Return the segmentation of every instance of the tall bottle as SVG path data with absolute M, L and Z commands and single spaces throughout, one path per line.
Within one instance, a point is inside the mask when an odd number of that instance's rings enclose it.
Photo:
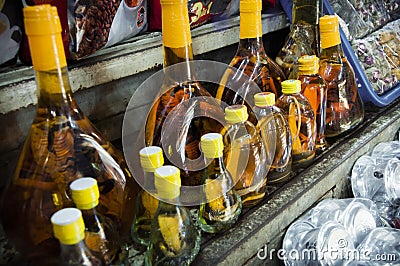
M 223 159 L 223 153 L 224 147 L 222 137 L 222 135 L 218 133 L 209 133 L 202 136 L 201 141 L 201 147 L 206 161 L 211 161 L 207 166 L 204 175 L 204 186 L 206 198 L 206 202 L 201 204 L 198 217 L 200 227 L 204 232 L 215 233 L 225 231 L 235 224 L 241 212 L 242 207 L 241 198 L 234 188 L 234 184 L 231 176 L 225 166 Z
M 189 63 L 193 58 L 191 37 L 189 23 L 187 0 L 161 0 L 162 12 L 162 36 L 164 60 L 165 80 L 161 91 L 165 91 L 155 102 L 151 110 L 146 123 L 146 127 L 145 138 L 147 146 L 158 146 L 162 148 L 166 156 L 164 158 L 168 165 L 172 156 L 179 163 L 181 171 L 182 183 L 186 186 L 201 185 L 202 177 L 202 171 L 192 171 L 187 167 L 186 158 L 193 160 L 199 157 L 201 153 L 199 148 L 200 138 L 202 134 L 206 133 L 212 129 L 208 123 L 210 119 L 202 117 L 197 117 L 197 111 L 203 108 L 198 101 L 188 101 L 200 96 L 212 97 L 203 86 L 198 82 L 192 79 L 194 70 Z M 163 125 L 167 117 L 173 109 L 180 110 L 174 114 L 176 123 L 174 126 L 182 128 L 179 136 L 166 134 L 161 135 Z M 168 67 L 178 63 L 185 63 L 188 65 L 178 74 L 184 80 L 187 76 L 188 82 L 176 82 L 169 77 L 171 72 Z M 185 141 L 184 145 L 176 145 L 176 141 Z M 175 146 L 184 147 L 184 149 L 174 150 Z M 196 110 L 193 112 L 188 112 L 189 109 Z M 187 122 L 189 126 L 182 124 Z
M 263 93 L 258 93 L 254 96 L 255 104 L 254 111 L 259 121 L 257 125 L 257 128 L 261 135 L 265 147 L 269 147 L 270 150 L 274 150 L 272 162 L 267 177 L 267 184 L 273 184 L 285 182 L 291 177 L 292 154 L 292 138 L 289 126 L 285 116 L 279 108 L 275 104 L 275 94 L 268 92 L 261 92 Z M 274 147 L 270 147 L 273 143 Z
M 182 206 L 179 200 L 181 183 L 180 176 L 180 172 L 178 168 L 174 166 L 161 166 L 155 170 L 155 186 L 158 194 L 159 204 L 152 223 L 148 248 L 145 257 L 145 265 L 189 265 L 194 259 L 198 253 L 200 248 L 200 232 L 196 227 L 192 219 L 189 211 L 186 207 Z
M 327 148 L 328 144 L 325 138 L 326 104 L 327 106 L 327 86 L 325 80 L 318 74 L 319 68 L 319 58 L 315 56 L 302 56 L 298 61 L 299 66 L 299 70 L 297 79 L 301 81 L 301 92 L 309 101 L 313 109 L 316 120 L 316 145 L 317 151 L 321 152 Z
M 314 112 L 309 101 L 300 93 L 301 89 L 301 82 L 298 80 L 287 80 L 282 83 L 283 94 L 276 102 L 277 107 L 280 108 L 285 115 L 288 122 L 292 137 L 292 169 L 295 170 L 306 167 L 311 164 L 315 156 L 316 150 L 315 139 L 316 141 L 316 126 Z
M 238 83 L 246 75 L 257 84 L 260 89 L 265 92 L 269 91 L 275 93 L 278 97 L 281 93 L 281 82 L 286 79 L 284 74 L 281 69 L 266 53 L 263 46 L 262 37 L 262 27 L 261 18 L 262 0 L 240 0 L 240 38 L 238 48 L 236 53 L 229 66 L 235 67 L 237 71 L 228 69 L 222 78 L 221 83 L 216 94 L 216 98 L 230 105 L 239 104 L 247 104 L 244 100 L 247 96 L 252 98 L 255 95 L 249 95 L 250 91 L 248 84 L 244 84 L 237 92 L 231 90 L 227 87 L 238 87 L 231 84 Z M 250 113 L 250 122 L 256 123 L 254 115 Z M 247 106 L 250 112 L 252 106 Z
M 84 240 L 85 236 L 85 226 L 82 217 L 81 211 L 75 208 L 65 208 L 58 211 L 51 216 L 51 222 L 53 226 L 53 230 L 55 237 L 59 240 L 61 252 L 58 265 L 67 266 L 74 266 L 79 265 L 92 266 L 105 265 L 102 260 L 94 255 L 86 245 Z
M 110 218 L 103 215 L 97 210 L 99 202 L 99 195 L 100 195 L 97 182 L 94 178 L 88 177 L 82 177 L 72 182 L 70 186 L 72 198 L 77 208 L 81 210 L 83 219 L 85 226 L 85 244 L 96 257 L 101 258 L 106 265 L 122 265 L 127 264 L 127 245 L 121 241 L 116 225 Z
M 21 153 L 13 178 L 5 191 L 0 217 L 7 237 L 30 263 L 43 265 L 53 257 L 58 256 L 60 251 L 56 240 L 52 234 L 50 217 L 55 211 L 74 205 L 67 191 L 69 183 L 82 176 L 92 176 L 98 181 L 100 192 L 99 211 L 104 215 L 111 217 L 118 224 L 118 232 L 128 234 L 134 215 L 134 200 L 138 187 L 126 166 L 123 156 L 107 141 L 100 134 L 82 112 L 74 100 L 70 87 L 66 62 L 61 37 L 61 29 L 57 10 L 49 5 L 40 5 L 24 7 L 25 27 L 29 40 L 39 95 L 37 112 Z
M 132 225 L 131 235 L 133 240 L 138 243 L 147 246 L 149 242 L 149 238 L 151 225 L 153 219 L 159 203 L 157 198 L 155 196 L 156 193 L 154 185 L 154 172 L 156 169 L 164 164 L 164 159 L 162 149 L 156 146 L 150 146 L 141 149 L 139 153 L 141 166 L 144 173 L 144 188 L 139 193 L 136 200 L 136 212 L 134 221 Z
M 323 0 L 293 0 L 292 5 L 292 20 L 290 32 L 284 45 L 276 57 L 276 61 L 283 71 L 288 79 L 297 79 L 297 64 L 300 57 L 304 55 L 315 55 L 318 57 L 320 54 L 320 41 L 318 24 L 320 15 L 322 12 L 322 8 Z
M 327 95 L 327 105 L 326 120 L 325 137 L 333 137 L 347 133 L 352 129 L 361 123 L 364 117 L 364 106 L 357 88 L 355 75 L 353 69 L 347 60 L 342 49 L 339 28 L 338 16 L 334 15 L 326 15 L 320 18 L 321 46 L 322 50 L 320 58 L 320 64 L 319 73 L 327 83 L 328 88 Z
M 260 136 L 256 128 L 248 119 L 247 109 L 245 105 L 233 105 L 225 109 L 225 119 L 228 125 L 221 132 L 224 143 L 224 160 L 228 171 L 231 175 L 235 184 L 235 188 L 241 197 L 243 206 L 246 207 L 257 204 L 265 196 L 266 190 L 267 173 L 269 166 L 266 162 L 267 158 L 266 151 Z

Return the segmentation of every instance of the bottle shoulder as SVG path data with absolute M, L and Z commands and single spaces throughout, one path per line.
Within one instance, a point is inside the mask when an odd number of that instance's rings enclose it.
M 341 83 L 341 81 L 348 81 L 352 84 L 355 84 L 355 75 L 354 70 L 346 58 L 347 57 L 343 57 L 340 61 L 341 62 L 335 61 L 325 60 L 321 61 L 319 71 L 319 73 L 322 77 L 327 83 L 328 85 L 333 81 L 339 83 Z
M 289 111 L 289 109 L 292 104 L 299 105 L 299 108 L 302 113 L 305 114 L 313 115 L 314 113 L 310 103 L 305 96 L 304 97 L 301 93 L 298 93 L 294 94 L 286 94 L 288 95 L 283 94 L 277 101 L 276 104 L 282 111 L 285 115 L 287 115 Z

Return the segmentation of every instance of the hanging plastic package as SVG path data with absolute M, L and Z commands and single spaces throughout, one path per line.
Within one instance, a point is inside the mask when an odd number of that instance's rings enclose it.
M 147 0 L 112 0 L 108 1 L 104 0 L 97 1 L 89 0 L 65 1 L 57 0 L 26 0 L 26 5 L 50 4 L 57 7 L 61 22 L 62 28 L 62 37 L 66 53 L 67 59 L 80 59 L 88 56 L 96 52 L 101 49 L 114 45 L 141 33 L 147 29 Z M 27 64 L 31 62 L 28 43 L 25 39 L 21 53 L 21 61 Z

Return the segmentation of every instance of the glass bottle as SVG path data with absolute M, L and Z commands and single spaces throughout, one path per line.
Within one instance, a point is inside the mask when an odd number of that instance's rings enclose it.
M 235 184 L 235 188 L 241 197 L 243 206 L 246 207 L 254 205 L 261 201 L 266 192 L 266 186 L 268 167 L 266 161 L 267 157 L 265 148 L 260 136 L 256 128 L 248 119 L 247 109 L 245 105 L 235 105 L 225 108 L 225 119 L 228 125 L 221 132 L 224 144 L 224 162 L 228 171 L 231 175 Z
M 275 104 L 275 94 L 268 92 L 262 92 L 257 94 L 254 96 L 255 104 L 254 111 L 258 120 L 257 128 L 267 149 L 274 151 L 271 165 L 267 177 L 267 184 L 273 184 L 285 182 L 290 178 L 291 174 L 292 156 L 291 158 L 292 146 L 292 139 L 290 129 L 286 118 L 280 109 Z
M 134 241 L 145 246 L 148 246 L 151 224 L 159 203 L 157 198 L 154 196 L 156 193 L 154 185 L 154 172 L 156 169 L 164 164 L 163 152 L 161 148 L 156 146 L 150 146 L 141 149 L 139 153 L 141 166 L 144 173 L 144 188 L 139 193 L 136 200 L 136 212 L 134 221 L 132 227 L 131 234 Z
M 86 245 L 95 256 L 102 259 L 106 265 L 123 265 L 127 264 L 127 245 L 121 241 L 116 225 L 110 218 L 102 215 L 97 209 L 100 194 L 97 182 L 94 178 L 88 177 L 82 177 L 72 182 L 70 185 L 72 199 L 76 206 L 82 213 L 83 220 L 85 225 L 85 237 L 84 241 Z
M 300 93 L 301 89 L 301 82 L 298 80 L 287 80 L 282 83 L 283 95 L 277 100 L 276 105 L 285 115 L 288 122 L 292 138 L 292 169 L 295 170 L 306 167 L 311 164 L 315 156 L 316 150 L 315 139 L 316 141 L 316 126 L 314 112 L 309 101 Z
M 192 79 L 194 70 L 190 63 L 193 59 L 192 44 L 189 22 L 187 0 L 161 0 L 162 12 L 162 39 L 163 47 L 165 80 L 161 90 L 162 94 L 155 101 L 150 112 L 146 123 L 145 134 L 146 146 L 158 146 L 162 148 L 164 152 L 166 164 L 180 165 L 181 175 L 183 185 L 188 186 L 192 186 L 201 185 L 202 177 L 202 171 L 192 171 L 187 167 L 186 158 L 193 160 L 199 157 L 201 153 L 199 148 L 200 138 L 202 134 L 213 131 L 209 123 L 211 119 L 197 116 L 197 111 L 203 108 L 198 101 L 189 101 L 198 97 L 211 97 L 207 90 L 202 87 L 200 83 Z M 179 136 L 170 136 L 167 134 L 161 135 L 162 129 L 167 116 L 175 109 L 180 111 L 174 113 L 176 126 L 182 128 Z M 187 68 L 182 67 L 182 73 L 176 73 L 167 67 L 179 63 L 187 63 Z M 175 74 L 183 79 L 187 78 L 187 82 L 176 82 L 171 77 Z M 175 149 L 176 146 L 180 147 L 184 145 L 176 145 L 177 141 L 185 141 L 184 149 Z M 172 157 L 178 162 L 170 163 Z M 196 110 L 193 112 L 188 112 L 189 109 Z M 183 125 L 183 123 L 189 123 L 189 126 Z
M 240 0 L 240 38 L 237 51 L 229 65 L 237 69 L 237 71 L 228 69 L 222 78 L 215 97 L 229 105 L 240 104 L 246 104 L 250 112 L 250 121 L 255 124 L 257 122 L 250 108 L 245 101 L 246 96 L 252 99 L 254 95 L 249 95 L 250 91 L 248 84 L 245 84 L 235 92 L 227 87 L 238 87 L 231 84 L 238 83 L 243 76 L 247 75 L 251 80 L 255 82 L 262 91 L 269 91 L 275 93 L 278 97 L 281 93 L 281 82 L 286 79 L 284 74 L 281 69 L 266 53 L 263 46 L 262 35 L 261 10 L 262 5 L 262 0 Z
M 105 265 L 100 258 L 96 257 L 85 244 L 85 225 L 82 216 L 81 211 L 75 208 L 64 208 L 54 213 L 51 217 L 51 222 L 53 226 L 53 230 L 55 237 L 59 240 L 61 252 L 59 259 L 59 265 L 68 266 L 84 265 L 86 266 Z
M 322 50 L 320 58 L 320 63 L 319 74 L 323 77 L 327 84 L 327 103 L 326 120 L 325 137 L 335 137 L 347 133 L 352 129 L 361 123 L 364 117 L 364 106 L 357 88 L 356 80 L 353 68 L 349 63 L 342 49 L 339 28 L 338 16 L 334 15 L 326 15 L 320 18 L 321 46 Z
M 225 166 L 223 159 L 223 151 L 224 147 L 222 137 L 222 135 L 218 133 L 209 133 L 202 136 L 201 141 L 201 148 L 204 154 L 205 159 L 208 163 L 204 175 L 204 188 L 205 190 L 206 202 L 201 204 L 198 216 L 199 225 L 202 230 L 209 233 L 215 233 L 224 231 L 228 229 L 237 222 L 239 216 L 242 208 L 241 199 L 239 195 L 234 188 L 234 184 L 231 176 Z
M 298 60 L 299 70 L 297 79 L 301 81 L 301 92 L 309 101 L 313 109 L 316 120 L 316 149 L 320 152 L 324 150 L 329 146 L 325 138 L 325 127 L 326 115 L 327 93 L 327 86 L 325 80 L 318 74 L 319 68 L 319 58 L 314 55 L 312 56 L 303 56 Z
M 185 207 L 180 205 L 179 199 L 181 183 L 180 176 L 180 172 L 178 168 L 174 166 L 161 166 L 155 170 L 154 176 L 155 178 L 155 186 L 158 194 L 159 204 L 152 223 L 148 247 L 145 256 L 145 265 L 189 265 L 194 259 L 198 253 L 200 248 L 200 232 L 196 227 L 191 217 L 189 210 Z
M 297 64 L 300 57 L 304 55 L 315 55 L 318 57 L 320 54 L 320 41 L 318 24 L 320 15 L 322 12 L 322 8 L 323 0 L 293 0 L 292 5 L 292 11 L 291 30 L 284 45 L 276 57 L 276 61 L 283 71 L 288 79 L 297 79 Z
M 122 155 L 107 141 L 101 135 L 79 108 L 73 97 L 68 78 L 68 72 L 61 37 L 61 28 L 56 8 L 49 5 L 38 5 L 24 7 L 25 29 L 29 40 L 39 95 L 37 112 L 21 153 L 13 178 L 4 192 L 4 199 L 0 215 L 6 236 L 15 247 L 30 263 L 43 265 L 60 254 L 59 246 L 52 233 L 50 216 L 56 211 L 73 205 L 68 189 L 69 183 L 82 176 L 90 176 L 97 179 L 100 191 L 99 212 L 110 217 L 117 223 L 119 233 L 129 234 L 129 229 L 134 217 L 134 201 L 138 186 L 129 171 Z

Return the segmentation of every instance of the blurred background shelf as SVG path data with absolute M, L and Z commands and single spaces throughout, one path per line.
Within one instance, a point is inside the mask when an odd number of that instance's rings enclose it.
M 70 80 L 73 92 L 87 89 L 156 68 L 161 66 L 163 62 L 161 32 L 152 32 L 136 36 L 124 42 L 114 46 L 100 50 L 96 54 L 81 60 L 69 63 Z M 0 114 L 5 114 L 33 104 L 37 104 L 37 98 L 35 94 L 36 88 L 33 71 L 31 67 L 25 66 L 17 67 L 0 70 Z M 192 30 L 193 52 L 195 56 L 219 49 L 237 43 L 239 38 L 239 17 L 238 16 L 212 23 L 206 24 Z M 290 25 L 284 13 L 277 10 L 271 10 L 271 13 L 262 15 L 263 31 L 264 34 L 282 29 Z

